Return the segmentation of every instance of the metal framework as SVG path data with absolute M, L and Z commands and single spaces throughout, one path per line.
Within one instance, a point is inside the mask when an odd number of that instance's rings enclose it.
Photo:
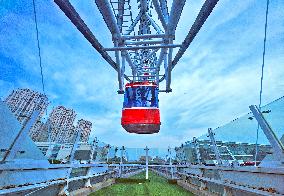
M 131 81 L 150 81 L 158 84 L 165 79 L 166 83 L 166 89 L 159 92 L 171 92 L 171 74 L 172 70 L 189 46 L 216 5 L 219 0 L 206 0 L 188 34 L 182 44 L 178 44 L 174 43 L 175 37 L 175 31 L 185 4 L 186 0 L 173 0 L 170 11 L 168 9 L 168 4 L 167 0 L 138 0 L 135 6 L 128 0 L 94 0 L 108 28 L 112 35 L 112 39 L 114 47 L 110 48 L 104 48 L 96 38 L 93 33 L 84 22 L 68 0 L 54 0 L 55 2 L 76 27 L 111 66 L 117 71 L 119 87 L 118 93 L 124 94 L 124 79 Z M 126 75 L 125 73 L 127 63 L 130 67 L 133 73 Z M 115 56 L 114 61 L 106 51 L 113 51 Z M 173 57 L 173 48 L 179 47 L 179 52 Z M 138 10 L 137 16 L 133 17 L 133 8 Z M 162 63 L 164 67 L 164 74 L 160 74 Z M 155 14 L 159 17 L 155 18 Z
M 252 105 L 249 107 L 257 121 L 259 125 L 263 131 L 265 135 L 272 147 L 274 152 L 275 156 L 279 158 L 280 162 L 280 166 L 284 164 L 284 147 L 283 145 L 274 132 L 269 124 L 263 116 L 263 115 L 260 110 L 256 105 Z
M 62 195 L 75 194 L 74 184 L 78 183 L 82 185 L 77 187 L 79 192 L 86 190 L 90 191 L 101 183 L 106 185 L 114 181 L 113 178 L 124 177 L 128 177 L 134 174 L 144 171 L 148 174 L 148 169 L 155 171 L 164 176 L 170 179 L 177 179 L 177 184 L 183 187 L 198 195 L 203 194 L 232 195 L 252 195 L 256 194 L 261 195 L 284 195 L 284 185 L 283 154 L 283 145 L 279 140 L 260 111 L 256 106 L 250 106 L 251 111 L 271 144 L 274 151 L 273 154 L 279 158 L 279 164 L 268 167 L 245 167 L 238 165 L 230 165 L 220 164 L 213 166 L 208 166 L 200 164 L 194 166 L 188 162 L 184 164 L 172 164 L 171 148 L 168 149 L 168 154 L 169 162 L 157 165 L 148 163 L 149 159 L 148 154 L 149 148 L 145 148 L 146 159 L 144 164 L 131 164 L 123 163 L 123 158 L 125 151 L 124 147 L 121 148 L 121 159 L 119 164 L 96 164 L 92 163 L 93 156 L 90 157 L 90 164 L 76 164 L 73 160 L 80 136 L 80 131 L 77 132 L 76 142 L 74 144 L 69 164 L 48 164 L 48 162 L 36 161 L 29 162 L 23 158 L 20 162 L 16 162 L 14 154 L 22 149 L 18 148 L 23 144 L 23 139 L 27 137 L 27 131 L 35 121 L 40 111 L 35 110 L 30 119 L 18 133 L 18 136 L 10 143 L 6 161 L 0 163 L 0 179 L 5 179 L 0 181 L 0 195 L 19 194 L 31 195 L 35 194 L 39 195 L 56 190 L 56 194 Z M 222 163 L 212 129 L 208 129 L 209 136 L 215 149 L 215 155 L 219 154 L 217 159 Z M 13 115 L 7 108 L 0 105 L 2 108 L 2 121 L 9 121 L 9 116 Z M 195 138 L 193 141 L 197 150 L 198 141 Z M 85 171 L 78 176 L 75 175 L 78 170 Z M 96 148 L 97 144 L 96 140 L 94 141 L 92 151 Z M 12 130 L 10 123 L 7 129 Z

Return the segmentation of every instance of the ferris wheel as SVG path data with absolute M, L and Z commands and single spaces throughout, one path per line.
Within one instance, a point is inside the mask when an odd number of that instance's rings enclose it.
M 124 94 L 124 99 L 121 122 L 123 128 L 129 133 L 150 134 L 159 132 L 161 123 L 160 120 L 159 102 L 158 97 L 159 92 L 171 92 L 171 72 L 191 43 L 214 8 L 219 0 L 206 0 L 203 5 L 196 19 L 182 43 L 175 43 L 175 32 L 183 10 L 186 0 L 173 0 L 169 10 L 167 0 L 139 0 L 135 1 L 125 0 L 94 0 L 108 28 L 112 35 L 113 48 L 105 48 L 97 39 L 93 33 L 84 22 L 68 0 L 55 0 L 55 2 L 76 27 L 109 64 L 118 72 L 118 94 Z M 161 90 L 159 84 L 165 80 L 165 89 Z M 114 52 L 115 59 L 114 61 L 108 53 Z M 174 48 L 180 48 L 174 56 L 173 51 Z M 130 67 L 130 73 L 126 73 L 126 66 Z M 135 11 L 138 14 L 134 15 Z

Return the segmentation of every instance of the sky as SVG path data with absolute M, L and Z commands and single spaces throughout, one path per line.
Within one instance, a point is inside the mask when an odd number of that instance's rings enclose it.
M 259 104 L 259 97 L 264 31 L 266 0 L 252 0 L 240 1 L 220 0 L 195 39 L 172 72 L 172 93 L 160 93 L 161 130 L 158 134 L 148 135 L 141 135 L 129 134 L 121 127 L 120 122 L 123 96 L 117 94 L 118 84 L 116 71 L 102 59 L 98 53 L 80 33 L 52 0 L 35 0 L 38 17 L 39 36 L 41 48 L 45 90 L 50 102 L 48 110 L 59 105 L 74 109 L 77 114 L 77 120 L 82 118 L 93 122 L 92 138 L 97 136 L 100 140 L 115 146 L 142 147 L 146 146 L 164 148 L 171 146 L 178 146 L 194 137 L 198 137 L 206 133 L 209 126 L 213 129 L 249 112 L 248 105 Z M 42 92 L 40 72 L 33 12 L 32 0 L 21 0 L 10 1 L 0 0 L 0 96 L 2 100 L 14 89 L 21 88 L 28 88 Z M 263 85 L 263 104 L 268 103 L 284 95 L 284 2 L 280 0 L 270 1 L 268 21 L 267 44 Z M 75 1 L 70 1 L 104 47 L 112 47 L 111 36 L 93 0 Z M 192 25 L 204 1 L 187 1 L 176 30 L 176 38 L 175 43 L 181 43 Z M 228 132 L 228 136 L 234 138 L 234 130 Z

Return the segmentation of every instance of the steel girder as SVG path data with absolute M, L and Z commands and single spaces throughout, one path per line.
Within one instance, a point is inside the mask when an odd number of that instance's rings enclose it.
M 215 6 L 218 2 L 220 0 L 206 0 L 201 9 L 194 23 L 191 27 L 178 52 L 174 58 L 172 62 L 171 70 L 172 70 L 181 58 L 189 46 L 192 42 L 199 31 L 209 16 L 213 10 Z M 165 75 L 158 81 L 162 82 L 166 77 Z
M 281 160 L 281 164 L 284 164 L 284 147 L 282 143 L 278 138 L 275 133 L 272 129 L 271 127 L 264 117 L 259 108 L 255 105 L 254 105 L 249 106 L 249 107 L 257 121 L 259 125 L 263 131 L 268 140 L 272 147 L 275 155 Z
M 71 21 L 76 27 L 91 44 L 101 55 L 117 72 L 119 71 L 119 67 L 118 66 L 112 59 L 108 54 L 108 53 L 104 51 L 104 48 L 96 38 L 89 28 L 88 27 L 81 18 L 74 8 L 70 3 L 68 0 L 53 0 Z M 125 74 L 124 77 L 126 80 L 130 81 L 129 76 L 128 78 Z
M 185 39 L 182 44 L 182 46 L 179 50 L 174 59 L 172 63 L 172 70 L 192 42 L 195 37 L 211 13 L 213 9 L 218 2 L 220 0 L 206 0 L 201 9 L 194 23 L 191 27 Z
M 170 14 L 168 13 L 167 0 L 153 0 L 153 5 L 163 28 L 160 28 L 156 21 L 152 18 L 150 0 L 140 0 L 140 5 L 138 6 L 139 12 L 134 21 L 128 27 L 124 35 L 121 28 L 124 27 L 125 10 L 126 0 L 116 0 L 118 12 L 114 15 L 114 8 L 108 0 L 94 0 L 99 9 L 109 30 L 112 34 L 112 39 L 114 44 L 114 48 L 104 48 L 99 42 L 69 2 L 68 0 L 54 0 L 55 2 L 77 28 L 110 65 L 118 72 L 119 90 L 118 92 L 123 93 L 123 86 L 124 78 L 129 81 L 129 77 L 124 74 L 126 61 L 131 68 L 133 76 L 133 80 L 150 80 L 159 83 L 166 79 L 166 88 L 165 92 L 171 92 L 170 83 L 171 85 L 171 72 L 193 40 L 219 0 L 206 0 L 188 34 L 181 45 L 173 43 L 175 36 L 175 31 L 183 9 L 186 0 L 173 0 Z M 159 71 L 162 63 L 164 63 L 165 74 L 160 79 Z M 116 62 L 110 57 L 106 51 L 114 51 Z M 181 47 L 173 59 L 173 47 Z M 138 36 L 134 31 L 138 23 L 140 23 L 138 32 Z M 150 27 L 151 25 L 156 32 L 151 32 Z M 144 75 L 148 72 L 148 78 Z M 163 38 L 160 40 L 156 39 Z

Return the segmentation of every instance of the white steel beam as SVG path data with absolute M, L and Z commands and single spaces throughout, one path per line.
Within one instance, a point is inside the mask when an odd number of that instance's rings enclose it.
M 167 29 L 167 23 L 164 16 L 162 12 L 161 6 L 159 4 L 158 0 L 154 0 L 152 1 L 156 11 L 158 15 L 159 19 L 160 20 L 163 27 L 166 32 Z
M 126 40 L 135 39 L 145 39 L 160 38 L 166 38 L 170 37 L 165 34 L 144 34 L 142 35 L 138 35 L 132 36 L 126 35 L 122 35 L 122 39 Z
M 167 0 L 160 0 L 161 9 L 166 23 L 168 23 L 169 13 L 168 14 Z
M 108 28 L 112 34 L 113 37 L 118 36 L 120 36 L 120 31 L 115 18 L 113 12 L 111 8 L 111 6 L 108 0 L 95 0 L 95 2 L 104 19 L 105 23 L 106 23 Z M 115 37 L 114 39 L 116 39 Z
M 214 135 L 215 135 L 210 127 L 209 129 L 208 127 L 208 137 L 210 138 L 212 146 L 213 146 L 213 148 L 216 158 L 218 165 L 222 165 L 222 161 L 220 153 L 218 148 L 216 142 Z
M 21 147 L 24 140 L 28 137 L 29 137 L 28 134 L 30 130 L 35 123 L 38 118 L 39 114 L 40 116 L 40 111 L 38 110 L 34 110 L 29 120 L 26 122 L 17 135 L 14 140 L 9 147 L 3 158 L 0 163 L 2 163 L 6 161 L 10 161 L 14 160 Z
M 68 0 L 53 0 L 71 21 L 76 27 L 91 44 L 101 55 L 117 72 L 119 71 L 119 67 L 118 66 L 112 59 L 108 54 L 108 53 L 103 50 L 103 47 L 88 27 L 81 18 L 74 8 L 70 3 Z M 130 80 L 125 74 L 124 76 L 126 80 L 130 81 Z
M 150 41 L 146 40 L 148 41 L 125 41 L 125 45 L 141 45 L 144 44 L 142 45 L 147 44 L 163 44 L 164 43 L 163 40 L 148 40 Z
M 151 45 L 147 46 L 141 46 L 125 47 L 119 47 L 107 48 L 103 49 L 106 51 L 110 51 L 125 50 L 133 50 L 146 49 L 150 49 L 165 48 L 172 48 L 181 47 L 181 45 L 175 44 L 168 44 L 166 45 L 157 45 L 149 46 Z
M 133 32 L 135 27 L 138 23 L 142 15 L 140 11 L 139 13 L 129 28 L 126 30 L 127 34 L 125 35 L 130 35 L 131 33 L 132 32 Z
M 124 10 L 125 0 L 119 0 L 118 3 L 118 16 L 117 21 L 118 27 L 120 31 L 121 34 L 122 32 L 122 28 L 123 20 Z
M 201 9 L 194 23 L 191 27 L 185 39 L 182 44 L 182 46 L 179 50 L 174 59 L 172 65 L 172 70 L 185 52 L 201 28 L 204 23 L 211 13 L 213 9 L 218 2 L 220 0 L 206 0 Z
M 186 0 L 173 0 L 173 1 L 170 14 L 167 28 L 167 32 L 169 35 L 173 35 L 175 34 L 175 30 L 179 21 L 183 8 L 185 4 Z
M 272 147 L 274 152 L 276 156 L 280 158 L 282 162 L 283 165 L 284 163 L 284 147 L 280 140 L 278 138 L 275 133 L 270 126 L 259 109 L 256 105 L 251 105 L 249 107 L 257 121 L 259 125 L 263 131 Z
M 151 24 L 157 32 L 159 34 L 160 34 L 164 33 L 157 23 L 152 19 L 153 18 L 148 15 L 150 14 L 146 14 L 147 17 Z

